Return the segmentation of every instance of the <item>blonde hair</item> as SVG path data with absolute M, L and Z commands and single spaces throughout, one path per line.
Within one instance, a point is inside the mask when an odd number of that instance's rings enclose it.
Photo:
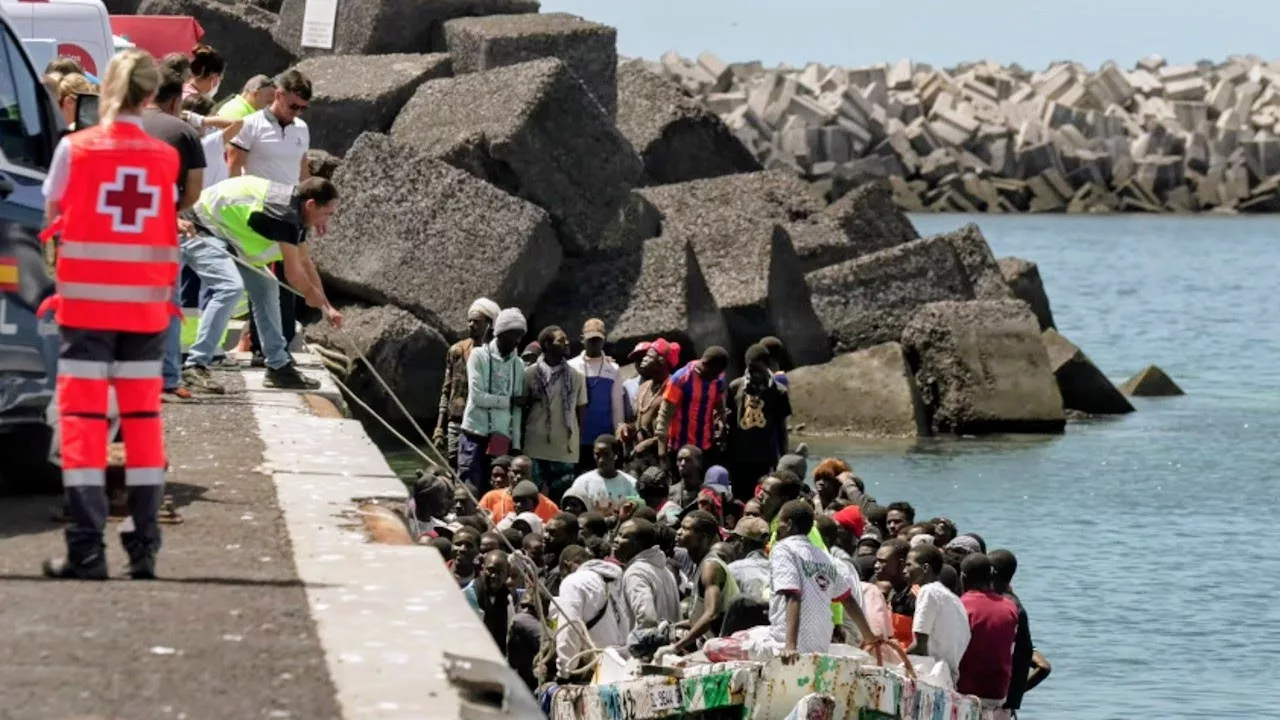
M 90 81 L 86 76 L 78 73 L 72 73 L 63 76 L 58 83 L 58 98 L 60 102 L 70 96 L 74 96 L 78 94 L 96 94 L 98 90 L 97 86 Z
M 155 94 L 161 83 L 161 74 L 158 64 L 150 54 L 142 50 L 128 49 L 115 55 L 108 65 L 102 90 L 103 106 L 99 123 L 106 127 L 111 124 L 119 113 L 139 110 Z

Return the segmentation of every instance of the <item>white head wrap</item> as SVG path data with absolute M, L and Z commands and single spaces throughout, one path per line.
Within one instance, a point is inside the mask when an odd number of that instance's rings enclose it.
M 500 313 L 500 308 L 497 303 L 487 298 L 482 297 L 474 301 L 470 307 L 468 313 L 469 317 L 474 314 L 478 314 L 487 318 L 492 323 Z
M 525 318 L 521 311 L 517 308 L 512 307 L 501 310 L 497 315 L 494 328 L 495 335 L 503 333 L 512 330 L 520 330 L 523 334 L 527 329 L 527 323 Z

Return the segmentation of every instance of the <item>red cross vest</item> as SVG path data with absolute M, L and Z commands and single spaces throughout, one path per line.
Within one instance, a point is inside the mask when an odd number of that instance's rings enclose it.
M 41 236 L 47 240 L 55 232 L 61 232 L 56 269 L 57 290 L 53 299 L 58 325 L 73 328 L 155 334 L 166 329 L 175 307 L 173 298 L 180 260 L 177 236 L 176 187 L 180 165 L 177 151 L 131 122 L 117 121 L 106 127 L 93 127 L 69 135 L 70 155 L 66 189 L 58 205 L 59 216 Z

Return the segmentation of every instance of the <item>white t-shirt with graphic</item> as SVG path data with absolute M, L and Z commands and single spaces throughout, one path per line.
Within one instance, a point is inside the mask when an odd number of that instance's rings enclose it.
M 800 653 L 828 652 L 834 627 L 832 617 L 831 603 L 845 598 L 851 592 L 848 583 L 827 552 L 815 546 L 804 536 L 790 536 L 775 543 L 770 554 L 772 595 L 770 599 L 769 614 L 772 638 L 779 643 L 786 643 L 786 615 L 787 593 L 799 593 L 801 608 L 796 650 Z
M 970 640 L 970 628 L 968 615 L 960 599 L 940 582 L 935 581 L 922 586 L 917 594 L 912 626 L 913 633 L 923 633 L 929 635 L 928 646 L 929 656 L 947 663 L 954 683 L 958 678 L 959 666 Z
M 589 509 L 608 515 L 616 513 L 627 500 L 637 497 L 636 478 L 619 470 L 612 478 L 605 478 L 595 469 L 577 477 L 569 490 L 585 499 Z

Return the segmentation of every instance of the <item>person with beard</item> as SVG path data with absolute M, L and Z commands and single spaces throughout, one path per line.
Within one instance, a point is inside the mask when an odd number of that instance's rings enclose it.
M 616 533 L 613 546 L 615 559 L 624 566 L 623 586 L 627 612 L 633 628 L 657 627 L 662 621 L 677 622 L 680 618 L 680 593 L 674 577 L 667 568 L 667 559 L 659 545 L 655 524 L 641 519 L 633 519 L 623 523 Z
M 467 313 L 468 337 L 450 346 L 446 354 L 444 382 L 440 397 L 436 426 L 432 439 L 437 448 L 445 452 L 450 464 L 456 469 L 459 438 L 468 395 L 467 363 L 474 347 L 482 346 L 491 339 L 492 326 L 501 308 L 494 302 L 486 298 L 479 298 L 473 302 Z
M 501 653 L 506 654 L 508 634 L 516 613 L 514 601 L 511 590 L 511 567 L 507 554 L 501 550 L 492 550 L 483 556 L 478 576 L 462 589 L 468 602 L 480 615 L 484 624 Z
M 544 525 L 544 553 L 543 582 L 551 594 L 557 595 L 562 577 L 560 558 L 565 549 L 579 542 L 579 524 L 578 517 L 570 513 L 561 512 Z
M 699 640 L 708 634 L 717 635 L 729 610 L 739 594 L 739 588 L 723 559 L 710 553 L 711 547 L 720 541 L 720 528 L 716 517 L 702 510 L 697 510 L 687 514 L 682 520 L 676 536 L 677 544 L 685 549 L 698 568 L 693 585 L 693 601 L 690 611 L 688 633 L 672 647 L 672 652 L 683 654 L 695 649 Z
M 658 460 L 658 449 L 657 420 L 670 376 L 679 359 L 680 345 L 659 338 L 648 345 L 640 359 L 636 369 L 641 380 L 637 389 L 633 407 L 634 419 L 618 427 L 618 436 L 628 449 L 628 455 L 633 462 L 639 461 L 646 465 L 656 464 Z
M 727 393 L 728 447 L 731 462 L 730 473 L 735 497 L 752 497 L 759 479 L 776 467 L 779 460 L 788 450 L 787 419 L 792 413 L 790 399 L 785 386 L 777 383 L 769 365 L 769 353 L 763 346 L 756 344 L 749 347 L 745 352 L 746 375 L 731 382 Z
M 525 417 L 525 454 L 533 459 L 534 480 L 553 503 L 558 503 L 575 478 L 575 467 L 579 459 L 581 429 L 588 398 L 584 375 L 568 362 L 569 341 L 566 333 L 557 326 L 548 326 L 539 333 L 538 341 L 543 353 L 537 362 L 525 370 L 525 385 L 528 401 Z

